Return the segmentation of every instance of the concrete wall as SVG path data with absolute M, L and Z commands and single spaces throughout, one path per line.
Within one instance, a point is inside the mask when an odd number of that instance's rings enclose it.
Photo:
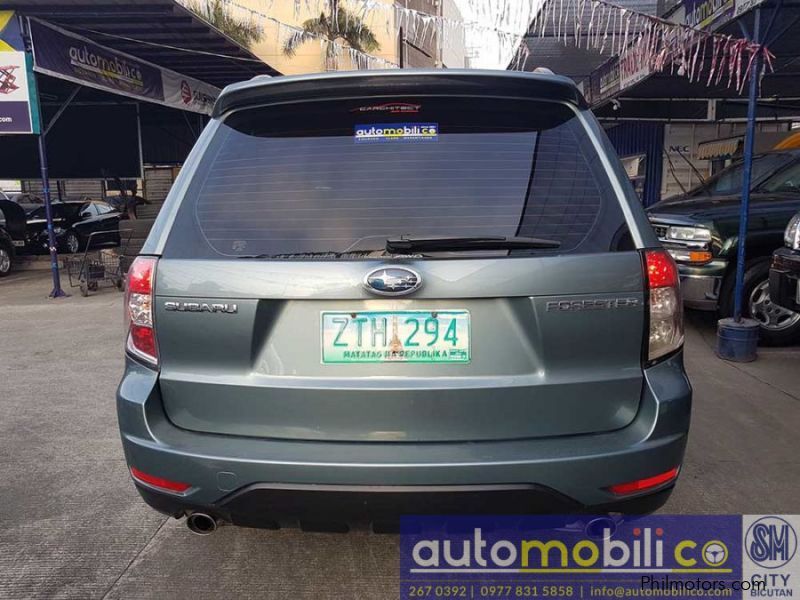
M 448 68 L 463 68 L 467 66 L 466 61 L 466 46 L 465 33 L 463 28 L 452 28 L 446 28 L 445 34 L 441 42 L 441 58 L 443 65 Z M 441 0 L 441 13 L 444 18 L 451 20 L 457 21 L 464 20 L 455 0 Z
M 288 57 L 282 52 L 286 35 L 281 35 L 280 28 L 277 24 L 264 20 L 264 34 L 261 41 L 252 47 L 254 53 L 282 73 L 289 75 L 325 71 L 325 51 L 319 42 L 307 42 L 300 47 L 294 57 Z M 307 20 L 318 17 L 314 1 L 309 8 L 304 2 L 299 2 L 297 11 L 293 0 L 279 0 L 270 4 L 259 0 L 238 0 L 242 5 L 270 16 L 283 23 L 299 27 Z M 397 64 L 399 43 L 391 11 L 377 9 L 367 18 L 366 25 L 370 27 L 380 44 L 380 50 L 371 54 Z M 339 70 L 349 70 L 356 67 L 344 56 L 339 66 Z M 359 4 L 342 0 L 341 5 L 349 9 L 358 8 Z M 380 0 L 383 4 L 392 5 L 392 0 Z
M 404 44 L 405 68 L 419 68 L 439 66 L 441 60 L 439 46 L 440 42 L 439 36 L 431 30 L 424 40 L 416 40 L 406 31 L 405 36 L 408 41 Z M 417 11 L 430 14 L 439 15 L 438 0 L 397 0 L 398 5 Z

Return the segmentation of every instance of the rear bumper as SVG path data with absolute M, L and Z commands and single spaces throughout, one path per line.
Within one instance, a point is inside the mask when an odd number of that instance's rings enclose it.
M 211 506 L 198 505 L 137 484 L 137 489 L 147 504 L 158 511 L 177 518 L 196 511 L 210 514 L 219 520 L 239 526 L 269 529 L 298 526 L 306 530 L 346 532 L 355 524 L 370 524 L 375 532 L 397 532 L 401 515 L 552 514 L 602 514 L 613 512 L 628 514 L 649 514 L 662 506 L 671 494 L 672 486 L 656 492 L 606 505 L 586 507 L 552 490 L 531 485 L 461 486 L 296 486 L 253 484 L 230 494 Z
M 800 279 L 800 251 L 794 251 L 788 248 L 782 248 L 774 252 L 772 265 L 770 271 L 770 296 L 774 302 L 781 306 L 794 311 L 800 311 L 800 289 L 799 285 Z
M 523 440 L 459 443 L 310 442 L 236 437 L 192 432 L 175 427 L 165 415 L 159 395 L 156 373 L 130 360 L 117 394 L 119 420 L 127 463 L 147 473 L 193 485 L 181 496 L 163 493 L 141 484 L 136 484 L 147 502 L 162 512 L 176 516 L 193 511 L 204 511 L 236 524 L 269 527 L 290 522 L 311 522 L 324 512 L 332 512 L 348 523 L 362 520 L 381 521 L 400 514 L 443 512 L 649 512 L 659 507 L 669 494 L 669 489 L 655 490 L 661 493 L 622 499 L 606 491 L 610 485 L 648 477 L 671 469 L 682 462 L 689 425 L 692 393 L 679 354 L 645 371 L 645 381 L 639 413 L 630 425 L 615 432 Z

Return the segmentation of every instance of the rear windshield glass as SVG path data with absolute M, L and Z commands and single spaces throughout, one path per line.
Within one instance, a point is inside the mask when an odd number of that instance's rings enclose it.
M 243 110 L 228 117 L 218 130 L 198 168 L 174 224 L 164 254 L 175 257 L 358 258 L 383 255 L 387 239 L 502 236 L 533 237 L 556 243 L 548 247 L 467 252 L 467 256 L 486 254 L 507 256 L 615 251 L 625 237 L 624 220 L 604 168 L 581 123 L 569 107 L 556 103 L 514 100 L 435 98 L 372 99 L 325 101 Z M 423 254 L 435 258 L 454 254 L 439 250 Z

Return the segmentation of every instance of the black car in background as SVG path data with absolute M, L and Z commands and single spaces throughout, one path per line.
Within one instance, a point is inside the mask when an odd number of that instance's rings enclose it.
M 120 241 L 119 227 L 121 213 L 105 202 L 94 200 L 52 202 L 54 229 L 59 252 L 75 253 L 85 248 L 90 234 L 98 233 L 92 237 L 92 247 L 103 244 L 119 245 Z M 28 248 L 35 252 L 47 252 L 49 247 L 48 242 L 45 207 L 41 206 L 29 213 L 27 221 L 27 236 Z
M 721 317 L 730 317 L 733 312 L 736 262 L 739 239 L 738 232 L 743 168 L 741 161 L 723 170 L 716 176 L 684 195 L 664 200 L 648 208 L 648 216 L 660 241 L 678 263 L 681 281 L 681 292 L 686 307 L 704 310 L 718 310 Z M 763 153 L 755 157 L 753 163 L 749 225 L 746 243 L 746 259 L 744 286 L 744 312 L 761 323 L 760 341 L 768 345 L 784 345 L 800 339 L 800 314 L 773 302 L 770 295 L 769 272 L 773 252 L 783 245 L 784 232 L 790 220 L 800 208 L 800 150 Z
M 40 195 L 24 192 L 11 195 L 10 199 L 22 207 L 26 214 L 30 213 L 34 210 L 43 206 L 44 201 Z
M 5 195 L 0 193 L 0 277 L 4 277 L 10 273 L 13 262 L 18 252 L 26 246 L 26 215 L 20 206 L 8 199 Z
M 785 231 L 784 240 L 785 245 L 774 252 L 772 266 L 770 272 L 770 290 L 771 296 L 776 304 L 784 308 L 800 312 L 800 212 L 798 212 L 789 223 Z

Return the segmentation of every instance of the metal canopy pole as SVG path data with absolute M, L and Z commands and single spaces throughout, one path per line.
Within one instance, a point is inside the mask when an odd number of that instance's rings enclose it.
M 53 288 L 49 296 L 53 298 L 65 297 L 68 296 L 61 287 L 60 274 L 58 263 L 57 243 L 54 231 L 53 214 L 51 200 L 45 138 L 45 133 L 43 130 L 38 137 L 38 145 L 45 211 L 47 223 L 48 243 L 51 261 L 51 268 L 53 280 Z M 40 123 L 43 123 L 41 115 L 41 108 L 40 111 Z
M 743 163 L 743 174 L 737 246 L 737 257 L 734 296 L 734 307 L 733 318 L 722 319 L 718 322 L 717 339 L 717 354 L 722 359 L 740 362 L 754 361 L 757 356 L 757 346 L 760 327 L 759 322 L 749 318 L 743 318 L 745 262 L 752 177 L 752 167 L 757 109 L 762 61 L 759 51 L 753 60 L 750 73 L 747 118 Z M 740 19 L 739 24 L 744 34 L 756 44 L 762 45 L 762 40 L 768 37 L 777 13 L 781 7 L 780 3 L 774 9 L 766 32 L 762 38 L 761 25 L 761 7 L 755 7 L 752 36 L 748 36 L 744 23 Z
M 49 127 L 45 128 L 41 108 L 41 101 L 36 102 L 41 131 L 38 137 L 38 145 L 44 202 L 47 225 L 48 243 L 51 262 L 51 268 L 53 283 L 53 287 L 48 297 L 52 298 L 67 297 L 61 286 L 60 273 L 58 263 L 57 243 L 54 231 L 52 207 L 49 182 L 45 135 Z M 28 52 L 32 52 L 33 47 L 27 20 L 22 20 L 24 36 Z M 38 78 L 35 74 L 31 81 L 35 93 L 38 97 L 39 91 Z M 79 88 L 75 89 L 67 101 L 66 106 L 73 99 Z M 64 110 L 60 110 L 55 117 L 57 119 Z
M 748 108 L 744 150 L 742 193 L 738 239 L 738 248 L 735 287 L 734 310 L 734 320 L 738 323 L 742 323 L 742 314 L 744 274 L 746 255 L 745 249 L 748 229 L 750 192 L 752 177 L 752 165 L 759 77 L 761 66 L 761 56 L 759 52 L 753 61 L 749 84 Z M 759 44 L 761 8 L 755 8 L 752 41 Z

